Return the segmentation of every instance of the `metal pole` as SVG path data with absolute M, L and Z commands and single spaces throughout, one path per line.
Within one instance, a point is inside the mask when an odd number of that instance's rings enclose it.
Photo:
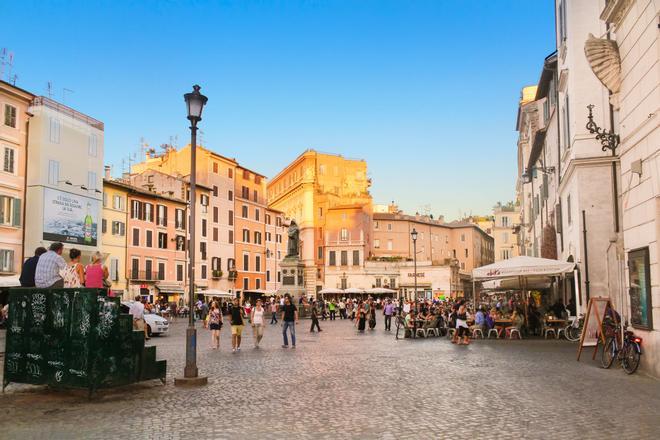
M 416 239 L 413 239 L 413 243 L 414 263 L 414 300 L 415 310 L 417 313 L 417 260 L 416 243 Z
M 198 369 L 196 363 L 196 332 L 193 315 L 194 311 L 195 256 L 196 250 L 195 234 L 196 210 L 196 143 L 197 121 L 191 120 L 191 163 L 190 186 L 190 218 L 189 222 L 190 234 L 190 242 L 188 247 L 189 255 L 189 307 L 190 311 L 188 327 L 186 333 L 186 363 L 184 373 L 184 378 L 194 378 L 198 376 Z

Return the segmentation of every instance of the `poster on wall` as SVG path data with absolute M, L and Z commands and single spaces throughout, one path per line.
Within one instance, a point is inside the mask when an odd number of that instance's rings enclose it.
M 44 188 L 44 211 L 43 240 L 54 241 L 85 246 L 97 246 L 97 229 L 100 211 L 100 205 L 98 200 L 92 198 L 66 192 Z

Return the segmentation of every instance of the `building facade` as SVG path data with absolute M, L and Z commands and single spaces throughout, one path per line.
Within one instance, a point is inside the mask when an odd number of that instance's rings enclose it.
M 20 273 L 23 259 L 33 255 L 34 249 L 23 249 L 26 175 L 26 169 L 28 157 L 28 147 L 29 117 L 28 108 L 34 96 L 30 93 L 3 81 L 0 81 L 0 150 L 2 157 L 2 165 L 0 169 L 0 276 L 16 275 Z
M 103 182 L 103 205 L 101 225 L 102 252 L 105 258 L 105 263 L 109 272 L 110 288 L 114 295 L 127 299 L 131 299 L 129 293 L 126 260 L 128 251 L 127 240 L 128 206 L 128 188 L 124 185 L 118 184 L 111 179 L 108 166 Z
M 516 229 L 520 223 L 520 211 L 518 206 L 512 202 L 504 205 L 500 204 L 496 205 L 493 209 L 493 220 L 490 234 L 494 239 L 494 260 L 499 261 L 515 257 L 519 255 L 519 247 L 517 238 Z

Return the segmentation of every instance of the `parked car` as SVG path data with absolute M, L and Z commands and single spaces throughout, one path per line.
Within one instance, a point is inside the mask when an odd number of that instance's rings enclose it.
M 145 323 L 147 326 L 147 334 L 150 338 L 153 335 L 162 335 L 167 333 L 169 329 L 169 324 L 168 320 L 154 313 L 148 313 L 145 311 L 144 317 Z M 122 313 L 128 313 L 131 305 L 133 301 L 126 301 L 121 303 L 121 309 Z

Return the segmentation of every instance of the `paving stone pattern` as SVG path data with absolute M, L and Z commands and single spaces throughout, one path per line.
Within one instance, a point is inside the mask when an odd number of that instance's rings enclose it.
M 399 340 L 382 330 L 382 321 L 376 331 L 359 334 L 349 321 L 320 322 L 324 332 L 308 334 L 309 320 L 298 326 L 298 349 L 281 349 L 281 326 L 268 326 L 260 351 L 253 349 L 251 330 L 246 328 L 242 352 L 231 354 L 229 326 L 224 327 L 220 351 L 209 350 L 210 332 L 199 328 L 199 372 L 209 376 L 209 385 L 198 389 L 174 388 L 172 379 L 184 370 L 185 322 L 174 322 L 169 336 L 152 338 L 151 343 L 158 346 L 159 357 L 168 359 L 168 385 L 155 381 L 112 390 L 102 390 L 90 403 L 84 391 L 55 391 L 40 387 L 11 384 L 0 398 L 0 438 L 14 439 L 135 438 L 176 439 L 250 438 L 255 439 L 342 439 L 462 439 L 471 438 L 524 439 L 660 439 L 660 382 L 641 375 L 628 376 L 619 368 L 604 371 L 587 354 L 579 364 L 575 359 L 577 345 L 565 341 L 535 340 L 513 341 L 492 340 L 478 341 L 466 347 L 452 345 L 447 339 Z

